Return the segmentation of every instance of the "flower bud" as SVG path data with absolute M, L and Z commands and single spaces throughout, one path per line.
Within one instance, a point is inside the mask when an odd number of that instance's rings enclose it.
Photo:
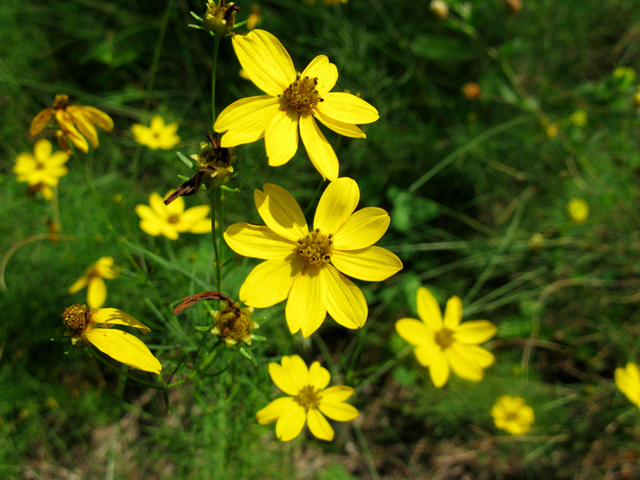
M 447 18 L 449 13 L 449 9 L 447 4 L 441 0 L 432 0 L 429 9 L 438 19 L 443 20 Z
M 467 100 L 477 100 L 481 94 L 481 90 L 480 86 L 473 82 L 469 82 L 462 87 L 462 92 L 464 96 Z
M 207 9 L 204 16 L 203 23 L 205 29 L 217 36 L 225 36 L 233 29 L 235 22 L 235 13 L 241 9 L 233 1 L 226 5 L 224 0 L 217 2 L 213 0 L 209 0 L 207 4 Z

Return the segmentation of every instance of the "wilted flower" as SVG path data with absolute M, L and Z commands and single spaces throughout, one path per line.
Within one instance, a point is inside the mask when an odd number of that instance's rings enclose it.
M 497 428 L 503 429 L 513 435 L 521 435 L 529 432 L 534 419 L 534 413 L 532 408 L 526 405 L 525 401 L 519 397 L 502 396 L 497 401 L 493 407 L 491 413 Z
M 212 313 L 214 320 L 214 326 L 211 332 L 219 338 L 223 340 L 228 348 L 229 348 L 241 342 L 251 345 L 252 341 L 252 330 L 259 328 L 258 324 L 252 320 L 253 307 L 240 308 L 237 302 L 231 305 L 226 304 L 222 311 L 215 311 Z
M 240 11 L 240 7 L 234 2 L 231 2 L 225 5 L 225 0 L 221 0 L 217 2 L 214 0 L 209 0 L 207 3 L 207 9 L 205 13 L 203 22 L 205 29 L 218 36 L 223 36 L 228 34 L 233 29 L 235 22 L 235 16 L 237 11 Z

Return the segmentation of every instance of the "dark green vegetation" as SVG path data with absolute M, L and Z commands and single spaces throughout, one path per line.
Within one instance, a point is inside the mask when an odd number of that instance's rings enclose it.
M 188 10 L 201 14 L 204 2 L 134 0 L 95 2 L 76 0 L 60 2 L 4 0 L 0 6 L 0 127 L 1 164 L 0 254 L 32 236 L 47 233 L 52 203 L 26 196 L 27 185 L 17 183 L 11 169 L 17 154 L 33 150 L 28 127 L 34 115 L 52 103 L 55 93 L 68 93 L 78 105 L 92 105 L 110 113 L 117 126 L 112 134 L 99 131 L 100 148 L 83 158 L 105 211 L 147 273 L 149 282 L 135 273 L 105 227 L 73 159 L 58 188 L 61 222 L 70 242 L 33 241 L 18 249 L 7 262 L 0 328 L 0 478 L 316 478 L 320 479 L 371 478 L 525 478 L 634 478 L 640 474 L 637 464 L 640 412 L 614 387 L 613 371 L 638 359 L 640 284 L 639 116 L 632 102 L 638 83 L 630 76 L 612 74 L 619 66 L 639 70 L 640 16 L 636 0 L 526 0 L 519 14 L 508 14 L 500 0 L 474 1 L 468 23 L 456 12 L 443 22 L 430 15 L 428 2 L 356 1 L 336 8 L 285 0 L 261 2 L 262 28 L 278 36 L 301 71 L 315 55 L 326 53 L 341 73 L 336 89 L 357 92 L 380 111 L 381 120 L 364 128 L 367 140 L 353 140 L 326 133 L 341 159 L 341 174 L 359 181 L 362 206 L 381 206 L 391 213 L 392 225 L 380 244 L 401 256 L 406 269 L 382 284 L 362 284 L 371 312 L 365 328 L 349 332 L 329 320 L 308 340 L 288 334 L 281 304 L 258 313 L 267 342 L 250 348 L 253 364 L 233 350 L 221 352 L 212 373 L 231 365 L 226 372 L 169 391 L 169 410 L 162 393 L 119 382 L 119 375 L 63 341 L 60 314 L 67 305 L 84 301 L 84 292 L 69 296 L 66 289 L 100 256 L 113 255 L 124 274 L 108 283 L 108 304 L 138 317 L 154 331 L 144 338 L 167 367 L 201 339 L 192 326 L 209 324 L 202 307 L 171 321 L 170 310 L 182 297 L 203 291 L 193 278 L 214 285 L 210 236 L 185 234 L 173 243 L 141 233 L 133 207 L 176 186 L 188 171 L 173 151 L 151 151 L 134 143 L 130 124 L 145 123 L 156 113 L 180 122 L 181 153 L 196 153 L 210 123 L 210 80 L 212 37 L 185 26 L 193 21 Z M 454 294 L 463 298 L 466 319 L 487 318 L 500 328 L 488 346 L 498 359 L 477 385 L 455 377 L 438 390 L 393 329 L 396 319 L 415 316 L 415 293 L 420 284 L 430 287 L 441 303 Z M 336 439 L 329 445 L 306 436 L 284 446 L 275 440 L 274 426 L 258 426 L 254 414 L 276 395 L 266 365 L 286 354 L 300 354 L 306 361 L 319 360 L 332 372 L 332 381 L 357 388 L 352 402 L 362 414 L 352 425 L 336 425 Z M 253 189 L 271 181 L 287 188 L 305 208 L 314 202 L 319 177 L 301 147 L 292 162 L 277 169 L 266 167 L 263 142 L 237 148 L 237 169 L 249 183 L 227 206 L 227 221 L 261 223 L 253 204 Z M 499 395 L 521 395 L 536 412 L 530 435 L 516 440 L 495 429 L 489 411 Z M 218 62 L 217 111 L 258 89 L 237 75 L 240 68 L 229 41 L 223 41 Z M 225 278 L 225 291 L 234 296 L 254 261 L 241 260 Z M 572 223 L 565 208 L 571 198 L 584 198 L 591 208 L 586 223 Z M 480 85 L 480 99 L 468 101 L 460 91 L 468 81 Z M 587 124 L 578 127 L 568 119 L 578 108 L 587 112 Z M 208 202 L 201 194 L 187 199 L 188 207 Z M 238 22 L 247 18 L 252 5 L 243 3 Z

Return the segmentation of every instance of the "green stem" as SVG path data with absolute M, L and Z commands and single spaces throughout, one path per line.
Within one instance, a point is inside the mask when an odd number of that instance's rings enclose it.
M 216 288 L 219 293 L 221 290 L 221 284 L 222 262 L 216 236 L 217 232 L 216 225 L 217 196 L 218 188 L 211 188 L 210 191 L 211 213 L 212 235 L 212 240 L 214 251 L 215 258 L 216 276 Z
M 217 59 L 221 37 L 222 36 L 215 35 L 214 38 L 214 50 L 212 62 L 212 73 L 211 94 L 212 116 L 212 129 L 216 119 L 215 96 L 216 75 Z

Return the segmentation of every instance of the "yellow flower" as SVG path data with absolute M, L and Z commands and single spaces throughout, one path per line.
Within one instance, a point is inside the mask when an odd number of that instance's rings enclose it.
M 513 435 L 521 435 L 529 432 L 534 419 L 534 413 L 532 408 L 526 405 L 525 401 L 519 397 L 502 396 L 497 401 L 493 407 L 491 413 L 497 428 L 503 429 Z
M 72 344 L 81 347 L 86 347 L 91 344 L 110 357 L 131 367 L 145 371 L 159 374 L 162 369 L 160 362 L 156 359 L 145 344 L 136 337 L 126 332 L 111 328 L 114 325 L 123 325 L 138 328 L 144 335 L 151 330 L 133 317 L 119 310 L 111 308 L 101 309 L 90 309 L 84 305 L 74 305 L 66 308 L 62 315 L 64 323 L 67 328 L 65 335 L 71 337 Z
M 432 380 L 436 387 L 441 387 L 447 382 L 451 369 L 460 377 L 474 381 L 480 381 L 484 375 L 482 369 L 494 364 L 495 358 L 491 353 L 478 345 L 492 338 L 497 330 L 495 325 L 485 320 L 470 321 L 460 324 L 462 317 L 462 303 L 459 297 L 454 296 L 448 300 L 443 320 L 439 305 L 427 288 L 419 287 L 417 294 L 418 314 L 422 321 L 406 318 L 396 321 L 396 329 L 401 337 L 410 343 L 417 346 L 415 353 L 418 360 L 424 367 L 429 367 Z
M 248 30 L 252 30 L 258 25 L 261 23 L 261 18 L 260 9 L 258 5 L 255 4 L 251 6 L 252 13 L 249 16 L 247 24 L 247 28 Z
M 583 127 L 587 124 L 587 120 L 588 116 L 586 111 L 580 109 L 575 111 L 570 115 L 569 119 L 575 126 L 579 127 Z
M 114 258 L 110 257 L 102 257 L 95 263 L 87 269 L 85 274 L 81 277 L 69 288 L 68 293 L 72 294 L 88 286 L 87 295 L 87 302 L 90 308 L 96 309 L 102 307 L 107 297 L 107 289 L 103 279 L 114 279 L 118 274 L 113 268 Z
M 344 402 L 354 393 L 353 389 L 347 386 L 339 385 L 326 388 L 330 381 L 330 373 L 317 362 L 312 363 L 310 369 L 298 355 L 282 357 L 281 365 L 276 363 L 269 363 L 269 372 L 273 381 L 279 389 L 290 396 L 276 399 L 256 414 L 258 422 L 263 425 L 277 421 L 276 428 L 277 438 L 284 442 L 292 440 L 299 435 L 306 421 L 312 434 L 319 439 L 330 441 L 334 438 L 334 431 L 323 415 L 337 421 L 346 422 L 355 419 L 360 414 L 356 408 Z
M 615 381 L 616 385 L 621 392 L 625 394 L 628 399 L 640 409 L 640 372 L 636 364 L 631 362 L 626 365 L 626 369 L 618 368 L 615 371 Z
M 377 110 L 365 101 L 351 94 L 342 92 L 330 92 L 338 78 L 337 68 L 323 55 L 317 56 L 302 73 L 297 73 L 289 55 L 277 38 L 264 30 L 254 30 L 245 36 L 235 35 L 232 40 L 233 46 L 242 67 L 253 83 L 267 94 L 238 100 L 223 110 L 215 122 L 214 129 L 219 132 L 227 132 L 222 138 L 222 147 L 231 147 L 256 141 L 264 137 L 269 166 L 279 166 L 285 164 L 294 156 L 298 147 L 298 125 L 301 137 L 311 161 L 323 177 L 332 181 L 339 177 L 339 164 L 335 153 L 316 123 L 315 118 L 330 129 L 342 135 L 355 138 L 366 138 L 365 134 L 354 124 L 374 123 L 379 117 Z
M 589 207 L 588 203 L 584 200 L 580 198 L 572 198 L 567 205 L 567 212 L 571 220 L 576 223 L 584 223 L 587 219 L 589 215 Z
M 150 206 L 144 205 L 137 205 L 134 209 L 141 219 L 140 224 L 140 228 L 148 234 L 154 236 L 163 235 L 169 239 L 174 240 L 178 238 L 180 233 L 186 232 L 195 233 L 206 233 L 212 231 L 211 220 L 208 216 L 211 207 L 204 205 L 190 208 L 185 211 L 185 205 L 183 197 L 176 198 L 171 204 L 165 205 L 161 196 L 155 192 L 150 195 L 149 202 Z
M 402 269 L 402 263 L 397 256 L 385 249 L 372 245 L 380 239 L 387 229 L 390 221 L 388 214 L 380 208 L 368 207 L 353 213 L 359 200 L 359 190 L 355 181 L 347 177 L 331 182 L 320 199 L 314 220 L 314 230 L 309 232 L 302 210 L 293 197 L 279 186 L 270 184 L 264 186 L 264 192 L 255 189 L 254 198 L 258 211 L 267 226 L 258 226 L 242 223 L 231 225 L 223 236 L 232 250 L 241 255 L 267 260 L 253 269 L 241 287 L 239 294 L 241 302 L 256 308 L 269 307 L 288 298 L 285 313 L 291 333 L 301 330 L 306 338 L 319 328 L 328 313 L 340 324 L 351 329 L 362 327 L 367 319 L 367 305 L 361 290 L 342 273 L 366 281 L 383 281 Z
M 69 170 L 63 165 L 68 161 L 69 157 L 67 153 L 59 151 L 52 154 L 52 145 L 47 139 L 40 139 L 34 146 L 34 154 L 26 153 L 20 154 L 16 159 L 13 171 L 17 176 L 18 182 L 27 182 L 30 187 L 40 186 L 38 187 L 42 192 L 44 197 L 49 201 L 53 196 L 53 192 L 50 187 L 56 187 L 59 181 L 59 178 L 67 174 Z
M 176 135 L 178 124 L 174 122 L 165 125 L 164 119 L 160 116 L 156 115 L 152 119 L 149 127 L 139 124 L 132 124 L 131 129 L 134 134 L 136 142 L 146 146 L 154 150 L 159 149 L 173 149 L 180 141 L 180 137 Z
M 37 115 L 32 122 L 30 128 L 30 133 L 33 137 L 43 130 L 54 114 L 57 122 L 64 135 L 68 137 L 75 146 L 87 154 L 88 148 L 87 138 L 94 148 L 99 146 L 98 137 L 94 124 L 109 132 L 113 130 L 114 126 L 113 121 L 107 114 L 95 108 L 87 106 L 69 106 L 69 99 L 66 94 L 56 95 L 52 108 L 46 108 Z

